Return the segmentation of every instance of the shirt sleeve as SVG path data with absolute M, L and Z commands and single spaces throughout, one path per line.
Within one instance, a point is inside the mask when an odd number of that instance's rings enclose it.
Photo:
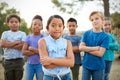
M 108 49 L 109 47 L 109 37 L 110 36 L 106 35 L 102 38 L 104 38 L 102 42 L 101 47 Z
M 23 31 L 22 37 L 22 41 L 25 41 L 26 37 L 26 33 L 24 32 Z
M 1 39 L 6 39 L 6 35 L 7 37 L 6 32 L 3 32 L 1 36 Z

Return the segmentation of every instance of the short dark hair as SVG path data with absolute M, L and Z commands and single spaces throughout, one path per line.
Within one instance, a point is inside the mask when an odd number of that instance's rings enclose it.
M 43 20 L 41 16 L 39 15 L 35 15 L 32 20 L 37 19 L 41 20 L 42 21 Z
M 19 22 L 21 22 L 21 20 L 19 16 L 15 14 L 9 14 L 6 18 L 6 23 L 10 23 L 9 22 L 11 18 L 15 18 L 18 19 Z
M 70 22 L 75 22 L 77 25 L 77 20 L 74 18 L 69 18 L 67 22 L 67 23 Z

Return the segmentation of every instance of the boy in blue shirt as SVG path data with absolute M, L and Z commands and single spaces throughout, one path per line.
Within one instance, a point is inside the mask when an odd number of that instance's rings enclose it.
M 79 46 L 81 38 L 80 36 L 76 35 L 76 30 L 78 26 L 77 23 L 76 19 L 72 18 L 69 18 L 67 22 L 67 27 L 69 31 L 69 35 L 65 36 L 64 38 L 65 38 L 71 41 L 73 48 L 75 63 L 73 67 L 71 67 L 71 68 L 73 80 L 79 80 L 79 69 L 81 65 L 81 57 L 79 49 Z

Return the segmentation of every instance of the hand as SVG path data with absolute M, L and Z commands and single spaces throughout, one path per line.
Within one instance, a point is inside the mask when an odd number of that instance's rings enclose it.
M 42 65 L 50 65 L 51 63 L 51 58 L 47 57 L 40 57 L 40 61 Z
M 97 50 L 99 51 L 100 50 L 100 46 L 97 46 Z
M 30 46 L 29 46 L 28 50 L 32 51 L 34 49 Z
M 18 40 L 13 42 L 17 43 L 15 44 L 21 44 L 23 42 Z

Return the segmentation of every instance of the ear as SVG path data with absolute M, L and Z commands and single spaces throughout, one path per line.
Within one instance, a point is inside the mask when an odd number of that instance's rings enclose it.
M 76 29 L 78 26 L 79 25 L 76 25 Z

